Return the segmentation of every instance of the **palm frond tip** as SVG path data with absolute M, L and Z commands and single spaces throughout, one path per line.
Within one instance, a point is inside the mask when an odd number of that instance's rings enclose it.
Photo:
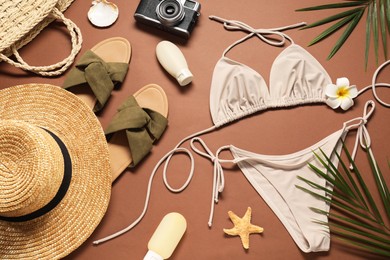
M 380 196 L 380 202 L 374 200 L 370 190 L 367 186 L 364 178 L 370 177 L 366 173 L 362 174 L 358 167 L 356 162 L 351 156 L 345 145 L 342 146 L 347 159 L 343 159 L 339 154 L 336 154 L 339 160 L 341 170 L 338 170 L 337 166 L 332 163 L 331 158 L 327 157 L 321 150 L 321 156 L 314 152 L 317 159 L 323 167 L 323 171 L 318 167 L 311 167 L 313 173 L 322 177 L 327 176 L 325 179 L 333 188 L 333 190 L 313 184 L 312 182 L 302 177 L 298 176 L 299 180 L 303 181 L 303 185 L 297 185 L 298 188 L 306 192 L 319 199 L 331 204 L 331 212 L 326 212 L 319 209 L 311 208 L 315 212 L 329 217 L 329 223 L 321 222 L 320 225 L 329 226 L 332 235 L 349 245 L 364 251 L 381 256 L 390 256 L 390 228 L 387 223 L 390 221 L 390 197 L 388 186 L 384 179 L 381 171 L 370 150 L 367 153 L 367 159 L 371 167 L 372 174 L 377 186 L 377 191 Z M 353 167 L 353 171 L 347 168 L 350 163 Z M 379 211 L 381 201 L 384 211 Z M 305 188 L 306 185 L 311 188 Z
M 371 39 L 373 39 L 374 51 L 376 64 L 378 64 L 379 58 L 380 41 L 382 47 L 385 60 L 388 59 L 387 41 L 390 33 L 390 0 L 355 0 L 353 1 L 345 1 L 337 3 L 319 5 L 315 6 L 298 9 L 295 11 L 316 11 L 336 9 L 341 9 L 342 11 L 328 17 L 321 19 L 306 26 L 301 29 L 308 29 L 319 26 L 332 23 L 331 25 L 309 43 L 309 46 L 316 44 L 345 27 L 344 33 L 342 33 L 329 54 L 328 59 L 331 59 L 341 48 L 347 40 L 349 36 L 355 29 L 365 12 L 367 13 L 366 20 L 365 55 L 365 67 L 367 67 L 369 55 L 370 43 Z

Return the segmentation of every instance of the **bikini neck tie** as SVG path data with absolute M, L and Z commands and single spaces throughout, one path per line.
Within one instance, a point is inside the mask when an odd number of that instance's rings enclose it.
M 263 41 L 273 46 L 284 46 L 286 39 L 293 43 L 294 43 L 292 39 L 286 34 L 281 31 L 285 30 L 300 27 L 307 24 L 304 22 L 298 23 L 286 26 L 274 28 L 266 29 L 256 29 L 240 21 L 234 20 L 226 20 L 226 19 L 211 15 L 209 18 L 218 22 L 223 23 L 224 28 L 228 30 L 238 30 L 243 31 L 249 34 L 235 42 L 231 45 L 223 52 L 223 56 L 233 47 L 238 44 L 250 38 L 255 35 Z M 266 37 L 269 35 L 274 35 L 280 38 L 276 40 Z

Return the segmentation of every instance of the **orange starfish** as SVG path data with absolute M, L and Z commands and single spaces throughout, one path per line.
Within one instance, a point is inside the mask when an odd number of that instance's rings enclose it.
M 241 218 L 231 211 L 227 212 L 230 218 L 234 225 L 234 227 L 230 229 L 223 229 L 224 232 L 229 235 L 236 236 L 240 236 L 242 243 L 242 244 L 245 249 L 249 249 L 249 235 L 253 233 L 261 233 L 265 230 L 261 227 L 257 226 L 250 223 L 251 219 L 251 209 L 249 206 L 248 208 L 244 216 L 244 217 Z

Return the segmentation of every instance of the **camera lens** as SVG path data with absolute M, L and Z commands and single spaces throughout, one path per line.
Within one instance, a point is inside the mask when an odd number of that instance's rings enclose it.
M 159 20 L 163 25 L 168 26 L 173 26 L 180 22 L 184 17 L 185 15 L 184 9 L 182 5 L 179 1 L 175 0 L 163 0 L 157 5 L 156 9 L 156 13 Z

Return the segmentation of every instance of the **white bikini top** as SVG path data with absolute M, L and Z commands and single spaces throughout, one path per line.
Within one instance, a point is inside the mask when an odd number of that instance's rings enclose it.
M 289 36 L 281 31 L 305 25 L 305 23 L 300 23 L 284 27 L 269 29 L 255 29 L 246 24 L 239 21 L 227 20 L 214 16 L 210 16 L 210 19 L 222 22 L 225 28 L 229 30 L 241 30 L 250 34 L 235 42 L 226 49 L 216 65 L 213 73 L 210 94 L 210 110 L 213 122 L 217 127 L 245 116 L 263 110 L 280 107 L 286 107 L 311 103 L 325 102 L 326 98 L 324 89 L 327 85 L 332 83 L 331 78 L 323 67 L 312 55 L 299 45 L 295 44 Z M 271 68 L 268 87 L 265 79 L 256 71 L 246 65 L 226 57 L 227 52 L 237 45 L 254 36 L 258 36 L 262 41 L 274 46 L 284 46 L 286 39 L 292 43 L 280 53 L 274 61 Z M 279 40 L 267 38 L 268 35 L 279 36 Z

